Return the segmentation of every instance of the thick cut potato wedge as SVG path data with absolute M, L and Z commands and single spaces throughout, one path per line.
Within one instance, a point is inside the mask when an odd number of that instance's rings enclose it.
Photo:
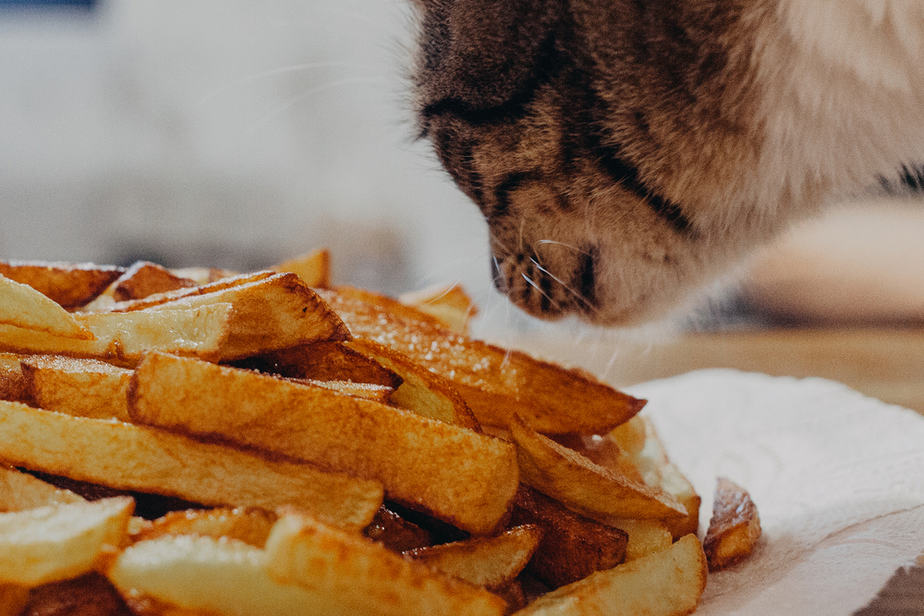
M 340 601 L 345 609 L 357 616 L 404 616 L 408 614 L 426 614 L 431 616 L 502 615 L 505 610 L 505 602 L 499 597 L 460 580 L 441 575 L 425 565 L 401 557 L 367 538 L 346 533 L 302 516 L 284 514 L 275 525 L 266 543 L 267 569 L 271 577 L 285 583 L 293 584 Z
M 113 299 L 118 302 L 128 300 L 145 298 L 153 294 L 196 286 L 196 282 L 191 279 L 178 276 L 162 266 L 150 262 L 138 261 L 131 266 L 113 283 L 112 292 Z
M 195 435 L 213 436 L 380 481 L 391 499 L 422 510 L 474 534 L 489 534 L 498 527 L 506 514 L 518 482 L 516 456 L 513 446 L 507 442 L 371 401 L 236 368 L 216 365 L 194 359 L 151 353 L 137 367 L 130 395 L 130 414 L 135 421 Z
M 382 501 L 382 486 L 374 481 L 358 479 L 343 474 L 323 472 L 309 464 L 269 460 L 256 454 L 217 444 L 201 442 L 157 429 L 114 421 L 78 417 L 32 408 L 13 402 L 0 402 L 0 458 L 17 466 L 116 488 L 174 496 L 201 504 L 253 506 L 271 509 L 285 504 L 301 507 L 336 524 L 361 529 L 371 520 Z
M 183 354 L 192 354 L 219 359 L 226 344 L 233 317 L 233 306 L 226 302 L 202 307 L 128 313 L 84 313 L 75 315 L 76 320 L 93 333 L 94 339 L 84 340 L 61 337 L 8 325 L 0 325 L 0 349 L 22 352 L 60 354 L 83 357 L 91 357 L 129 363 L 137 361 L 144 352 L 154 349 Z
M 596 571 L 613 567 L 623 562 L 627 547 L 627 536 L 624 531 L 602 524 L 579 515 L 567 509 L 560 503 L 526 487 L 521 487 L 517 494 L 511 520 L 512 524 L 535 524 L 542 532 L 542 538 L 537 550 L 528 566 L 529 572 L 553 588 L 565 585 L 585 577 Z
M 69 490 L 59 488 L 33 476 L 19 471 L 12 467 L 0 465 L 0 512 L 13 512 L 51 505 L 83 502 L 85 499 Z
M 458 284 L 439 284 L 424 289 L 399 295 L 399 302 L 411 306 L 439 320 L 445 328 L 460 334 L 467 334 L 469 321 L 478 313 L 477 308 L 463 288 Z
M 302 381 L 306 384 L 330 390 L 345 395 L 353 396 L 384 403 L 389 402 L 390 398 L 394 391 L 391 387 L 367 383 L 359 383 L 347 380 L 331 381 L 322 381 L 311 379 L 307 379 Z
M 384 505 L 379 509 L 370 525 L 365 528 L 363 532 L 365 536 L 385 546 L 392 551 L 402 552 L 432 545 L 434 539 L 429 531 L 407 520 Z
M 652 422 L 646 417 L 636 417 L 631 421 L 635 426 L 630 430 L 626 430 L 620 437 L 629 440 L 632 453 L 628 454 L 629 461 L 637 468 L 646 484 L 659 488 L 670 495 L 682 505 L 686 513 L 681 517 L 668 518 L 664 520 L 675 539 L 698 531 L 701 498 L 695 491 L 691 483 L 669 459 L 664 446 Z M 644 433 L 644 440 L 640 449 L 637 444 L 639 431 Z M 637 436 L 627 436 L 633 432 Z
M 444 329 L 444 324 L 438 319 L 412 306 L 403 303 L 388 296 L 365 289 L 349 286 L 338 286 L 330 291 L 340 297 L 361 302 L 375 307 L 397 318 L 414 323 L 427 324 Z
M 17 613 L 16 616 L 134 616 L 113 586 L 104 577 L 97 573 L 90 573 L 74 579 L 51 583 L 34 588 L 29 595 L 27 608 L 21 613 Z
M 635 415 L 645 402 L 619 392 L 581 372 L 567 369 L 512 351 L 467 338 L 426 322 L 395 316 L 390 311 L 337 290 L 319 290 L 320 294 L 342 318 L 356 338 L 372 340 L 408 357 L 414 362 L 452 381 L 481 425 L 507 427 L 515 414 L 521 415 L 530 427 L 544 434 L 587 433 L 603 434 Z
M 480 430 L 480 426 L 465 402 L 450 381 L 427 369 L 413 362 L 409 358 L 369 340 L 354 340 L 344 343 L 350 348 L 376 361 L 399 376 L 403 381 L 391 396 L 391 401 L 400 407 L 411 410 L 420 415 L 475 430 Z
M 129 421 L 127 402 L 127 391 L 133 372 L 129 370 L 98 360 L 63 356 L 35 355 L 24 358 L 21 363 L 25 386 L 25 391 L 34 405 L 43 408 L 78 416 L 106 419 L 113 418 L 123 421 Z
M 628 543 L 626 547 L 625 560 L 629 561 L 670 547 L 673 541 L 673 536 L 666 522 L 658 520 L 613 519 L 606 521 L 608 525 L 623 531 L 628 534 Z
M 227 303 L 233 306 L 232 317 L 228 323 L 228 331 L 219 356 L 214 358 L 226 361 L 315 341 L 347 339 L 351 336 L 340 318 L 295 274 L 274 274 L 270 272 L 226 279 L 208 285 L 153 295 L 144 299 L 118 303 L 112 309 L 117 312 L 128 312 L 146 309 L 150 310 L 203 307 L 218 303 Z
M 29 587 L 13 584 L 4 584 L 0 583 L 0 616 L 20 616 L 29 601 L 30 591 Z
M 28 402 L 25 390 L 25 380 L 22 373 L 20 361 L 26 356 L 16 353 L 0 353 L 0 399 L 17 401 Z
M 128 522 L 132 514 L 134 502 L 126 496 L 90 502 L 80 502 L 47 506 L 21 511 L 0 514 L 0 582 L 31 586 L 70 578 L 89 572 L 106 547 L 119 547 L 126 535 Z
M 331 282 L 330 271 L 331 267 L 329 249 L 322 248 L 294 257 L 267 268 L 277 272 L 291 272 L 297 275 L 310 287 L 329 287 Z
M 558 500 L 571 509 L 594 519 L 617 517 L 644 519 L 657 519 L 683 516 L 687 512 L 673 497 L 658 488 L 649 486 L 615 470 L 600 466 L 577 452 L 558 443 L 530 429 L 518 416 L 510 425 L 511 434 L 517 446 L 518 459 L 523 482 Z
M 341 603 L 341 597 L 332 597 L 313 588 L 305 588 L 277 581 L 268 574 L 265 551 L 242 542 L 198 535 L 174 535 L 138 542 L 127 548 L 115 559 L 105 573 L 134 611 L 144 614 L 170 615 L 297 616 L 353 616 L 357 613 Z
M 477 538 L 410 550 L 403 555 L 424 563 L 445 574 L 491 590 L 497 590 L 514 581 L 527 564 L 537 548 L 542 537 L 542 531 L 537 525 L 521 525 L 510 529 L 496 536 Z
M 236 367 L 246 368 L 291 378 L 326 380 L 349 380 L 354 382 L 375 384 L 396 389 L 401 385 L 402 381 L 400 377 L 377 362 L 347 347 L 345 342 L 317 342 L 248 357 L 233 363 Z
M 709 564 L 710 570 L 718 570 L 736 564 L 751 554 L 761 535 L 761 527 L 758 511 L 748 492 L 735 483 L 721 476 L 717 481 L 714 498 L 713 511 L 706 536 L 703 543 Z
M 597 572 L 586 578 L 542 596 L 522 610 L 516 612 L 516 616 L 656 616 L 680 616 L 692 613 L 696 608 L 706 584 L 706 560 L 701 546 L 695 535 L 687 535 L 676 542 L 670 548 L 624 564 L 609 570 Z
M 121 275 L 124 269 L 112 266 L 100 266 L 93 264 L 83 264 L 31 261 L 0 261 L 0 275 L 24 284 L 28 285 L 67 309 L 80 307 L 92 300 Z
M 166 535 L 202 535 L 218 538 L 225 537 L 237 540 L 259 548 L 263 547 L 271 529 L 278 517 L 275 513 L 257 508 L 217 508 L 213 509 L 194 509 L 171 512 L 155 520 L 132 537 L 136 542 L 152 539 Z
M 61 306 L 33 288 L 0 275 L 0 324 L 12 325 L 28 330 L 40 331 L 61 337 L 88 340 L 94 335 Z

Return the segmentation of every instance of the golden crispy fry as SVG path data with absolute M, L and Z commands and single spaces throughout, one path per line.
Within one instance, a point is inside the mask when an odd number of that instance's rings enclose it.
M 399 296 L 399 302 L 411 306 L 439 320 L 443 326 L 452 331 L 461 334 L 467 334 L 469 321 L 478 313 L 477 308 L 460 284 L 438 284 L 418 291 L 406 293 Z
M 96 573 L 91 573 L 74 579 L 51 583 L 34 588 L 29 595 L 27 609 L 15 616 L 133 616 L 131 612 L 111 584 L 102 576 Z
M 221 268 L 209 267 L 195 267 L 171 268 L 169 271 L 175 276 L 192 280 L 195 284 L 201 286 L 217 282 L 220 280 L 240 275 L 241 273 Z
M 369 523 L 382 501 L 381 484 L 336 473 L 323 472 L 308 464 L 269 460 L 255 454 L 221 445 L 201 442 L 157 429 L 108 420 L 83 418 L 31 408 L 12 402 L 0 402 L 0 458 L 18 466 L 117 488 L 174 496 L 201 504 L 253 506 L 270 509 L 287 504 L 304 507 L 334 523 L 358 529 Z
M 689 481 L 669 459 L 664 446 L 657 433 L 652 422 L 648 418 L 640 417 L 633 420 L 644 427 L 644 444 L 635 454 L 628 457 L 639 471 L 646 484 L 657 487 L 669 494 L 683 506 L 685 513 L 683 517 L 666 518 L 665 522 L 675 539 L 698 530 L 701 499 Z M 632 428 L 637 432 L 639 427 Z
M 480 426 L 463 399 L 456 390 L 450 381 L 413 362 L 409 358 L 369 340 L 355 340 L 345 343 L 349 348 L 377 361 L 383 366 L 397 374 L 403 381 L 391 396 L 391 401 L 398 406 L 415 412 L 420 415 L 476 430 L 480 430 Z
M 235 366 L 293 378 L 325 380 L 339 380 L 343 379 L 359 383 L 370 383 L 397 389 L 403 381 L 399 376 L 376 361 L 368 358 L 362 354 L 347 347 L 345 342 L 317 342 L 256 355 L 234 362 Z
M 275 513 L 263 509 L 251 508 L 190 509 L 170 512 L 155 520 L 133 536 L 136 542 L 153 539 L 161 536 L 189 534 L 202 535 L 218 538 L 225 537 L 237 540 L 259 548 L 263 547 L 271 529 L 278 517 Z
M 515 451 L 509 443 L 382 404 L 244 370 L 152 352 L 138 365 L 130 398 L 130 415 L 136 421 L 192 434 L 220 436 L 231 441 L 381 481 L 390 497 L 407 505 L 420 508 L 469 532 L 486 535 L 496 529 L 505 515 L 518 483 Z
M 342 597 L 331 597 L 314 590 L 280 582 L 272 578 L 267 571 L 265 551 L 242 542 L 199 535 L 172 535 L 135 543 L 115 558 L 105 574 L 136 613 L 162 616 L 175 616 L 232 614 L 236 616 L 260 616 L 275 615 L 298 616 L 350 616 L 357 614 L 341 603 Z
M 73 309 L 84 305 L 100 293 L 123 272 L 122 268 L 98 265 L 32 261 L 0 261 L 0 274 L 12 280 L 28 285 L 67 309 Z
M 28 330 L 43 332 L 61 337 L 88 340 L 94 336 L 61 306 L 33 288 L 0 275 L 0 324 L 12 325 Z
M 118 303 L 112 310 L 119 312 L 129 312 L 147 308 L 151 310 L 200 307 L 220 303 L 230 303 L 233 307 L 232 317 L 228 324 L 228 331 L 218 357 L 210 358 L 225 361 L 320 340 L 341 340 L 349 338 L 349 332 L 335 313 L 294 274 L 259 274 L 223 280 L 208 285 L 153 295 L 144 299 Z
M 536 552 L 529 564 L 529 572 L 553 588 L 564 585 L 583 578 L 598 570 L 607 569 L 623 562 L 627 547 L 627 536 L 624 531 L 602 524 L 579 515 L 567 509 L 560 503 L 526 487 L 521 487 L 517 494 L 511 522 L 515 524 L 535 524 L 542 532 L 542 539 Z
M 512 528 L 494 537 L 482 537 L 416 549 L 403 553 L 408 557 L 420 561 L 445 574 L 491 590 L 498 589 L 513 581 L 526 566 L 536 550 L 542 536 L 542 531 L 537 525 L 520 525 Z
M 0 399 L 26 402 L 28 401 L 25 390 L 25 381 L 22 372 L 20 363 L 25 355 L 14 353 L 0 353 Z
M 510 351 L 456 334 L 424 321 L 401 318 L 373 303 L 363 301 L 338 289 L 318 291 L 346 323 L 355 338 L 369 339 L 405 355 L 418 364 L 452 381 L 481 425 L 507 426 L 515 414 L 521 415 L 530 427 L 544 434 L 587 433 L 603 434 L 635 415 L 645 402 L 619 392 L 579 371 L 569 370 L 537 360 L 517 351 Z
M 330 390 L 344 395 L 348 395 L 358 397 L 383 403 L 389 402 L 390 398 L 394 391 L 391 387 L 368 383 L 359 383 L 347 380 L 329 381 L 323 381 L 311 379 L 307 379 L 302 381 L 306 384 Z
M 636 415 L 624 423 L 614 428 L 607 436 L 617 444 L 621 452 L 627 455 L 634 460 L 638 456 L 645 446 L 648 432 L 648 423 L 642 415 Z
M 6 584 L 0 583 L 0 616 L 20 616 L 29 601 L 30 590 L 28 587 L 14 584 Z
M 101 418 L 115 418 L 121 421 L 129 421 L 127 402 L 127 391 L 133 371 L 98 360 L 47 355 L 33 355 L 25 358 L 21 361 L 26 393 L 33 404 L 38 407 L 79 416 Z
M 717 570 L 736 564 L 751 554 L 761 535 L 761 527 L 758 511 L 748 492 L 738 485 L 724 477 L 720 477 L 717 481 L 714 498 L 713 512 L 703 544 L 708 560 L 710 570 Z
M 629 561 L 669 547 L 673 540 L 672 534 L 666 523 L 662 520 L 647 520 L 614 519 L 606 521 L 608 525 L 623 531 L 628 534 L 628 543 L 626 547 L 625 560 Z
M 532 430 L 518 417 L 510 425 L 511 434 L 517 446 L 518 459 L 523 482 L 550 496 L 559 500 L 568 507 L 593 519 L 616 517 L 654 519 L 684 516 L 686 512 L 678 502 L 662 490 L 641 483 L 613 469 L 603 467 L 574 451 Z
M 330 255 L 329 250 L 322 248 L 295 257 L 267 268 L 277 272 L 291 272 L 297 275 L 310 287 L 330 287 Z
M 0 514 L 0 579 L 3 583 L 30 586 L 66 579 L 89 572 L 106 547 L 119 547 L 126 535 L 128 522 L 133 510 L 134 502 L 126 496 L 89 502 L 79 502 L 45 506 L 23 511 Z
M 137 360 L 145 351 L 154 349 L 183 354 L 195 354 L 210 357 L 221 357 L 233 317 L 233 305 L 224 303 L 194 308 L 126 313 L 85 313 L 74 315 L 78 321 L 93 333 L 95 340 L 64 338 L 8 325 L 0 325 L 0 349 L 37 353 L 56 353 L 74 356 L 99 358 L 130 363 Z
M 432 545 L 433 543 L 431 533 L 425 529 L 405 519 L 395 512 L 384 506 L 376 513 L 372 523 L 363 530 L 365 536 L 385 546 L 392 551 L 401 552 Z
M 373 306 L 397 318 L 414 323 L 426 324 L 440 328 L 445 328 L 444 324 L 438 319 L 424 312 L 413 306 L 407 305 L 393 298 L 365 289 L 349 286 L 338 286 L 329 292 L 348 300 L 361 302 L 368 305 Z
M 131 266 L 113 283 L 112 292 L 113 299 L 118 302 L 128 300 L 145 298 L 153 294 L 184 288 L 196 286 L 196 282 L 191 279 L 179 276 L 162 266 L 150 262 L 138 261 Z
M 0 464 L 0 512 L 12 512 L 50 505 L 71 503 L 85 501 L 82 497 L 69 490 L 59 488 L 26 473 L 21 472 L 12 467 Z
M 346 533 L 303 516 L 285 515 L 275 525 L 266 544 L 267 569 L 273 578 L 282 582 L 298 585 L 322 595 L 342 601 L 345 608 L 352 608 L 351 614 L 377 616 L 416 614 L 462 616 L 469 615 L 502 615 L 506 604 L 499 597 L 468 583 L 438 574 L 427 566 L 401 557 L 367 538 Z
M 691 613 L 695 610 L 706 584 L 706 558 L 695 535 L 688 535 L 675 542 L 670 548 L 592 575 L 544 595 L 516 614 L 516 616 L 598 616 L 604 614 L 608 616 L 680 616 Z

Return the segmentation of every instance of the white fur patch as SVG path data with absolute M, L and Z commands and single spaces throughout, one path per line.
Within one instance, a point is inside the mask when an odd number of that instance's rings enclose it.
M 780 0 L 762 5 L 752 17 L 758 30 L 754 61 L 761 105 L 756 124 L 766 137 L 761 157 L 756 200 L 770 211 L 789 205 L 797 211 L 804 203 L 817 204 L 820 198 L 842 197 L 873 185 L 877 176 L 894 177 L 902 164 L 924 161 L 924 13 L 924 3 L 919 0 Z

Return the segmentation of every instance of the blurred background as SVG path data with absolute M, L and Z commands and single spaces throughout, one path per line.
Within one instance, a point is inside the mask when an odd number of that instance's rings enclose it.
M 444 281 L 460 281 L 482 308 L 476 331 L 503 344 L 523 346 L 577 363 L 622 385 L 703 366 L 730 366 L 781 374 L 831 376 L 882 398 L 924 409 L 924 210 L 920 193 L 874 206 L 865 202 L 802 227 L 753 259 L 752 270 L 696 313 L 673 325 L 628 332 L 602 331 L 576 323 L 544 325 L 520 316 L 490 288 L 486 229 L 479 214 L 439 168 L 426 143 L 416 141 L 405 73 L 413 31 L 408 0 L 200 0 L 0 1 L 0 258 L 84 261 L 124 265 L 143 258 L 171 266 L 210 265 L 242 270 L 258 268 L 319 246 L 331 248 L 334 280 L 395 294 Z

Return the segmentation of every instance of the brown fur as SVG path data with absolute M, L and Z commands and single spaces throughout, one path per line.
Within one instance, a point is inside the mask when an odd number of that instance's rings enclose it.
M 830 177 L 808 175 L 792 185 L 754 182 L 761 175 L 765 128 L 758 110 L 768 94 L 757 80 L 754 59 L 761 41 L 756 32 L 779 19 L 772 0 L 513 0 L 419 0 L 421 20 L 419 52 L 414 76 L 421 133 L 432 140 L 438 157 L 462 190 L 480 207 L 490 226 L 496 285 L 518 306 L 545 318 L 574 313 L 597 323 L 631 322 L 663 313 L 711 277 L 719 274 L 753 245 L 777 233 L 792 217 L 813 211 L 831 188 Z

